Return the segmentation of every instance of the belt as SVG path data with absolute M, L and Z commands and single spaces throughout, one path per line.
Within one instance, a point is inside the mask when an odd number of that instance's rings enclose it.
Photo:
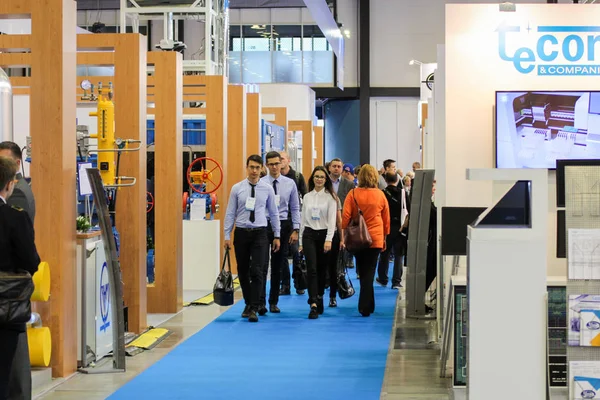
M 247 228 L 237 227 L 236 227 L 236 231 L 237 230 L 248 232 L 253 232 L 263 230 L 267 228 L 265 227 Z

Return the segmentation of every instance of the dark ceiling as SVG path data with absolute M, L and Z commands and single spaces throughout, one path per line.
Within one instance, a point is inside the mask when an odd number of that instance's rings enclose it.
M 295 7 L 305 7 L 304 0 L 229 0 L 229 8 L 272 8 Z M 120 9 L 120 0 L 77 0 L 77 4 L 78 10 L 95 10 L 99 9 L 108 10 Z M 193 4 L 193 0 L 135 0 L 141 6 L 189 5 Z

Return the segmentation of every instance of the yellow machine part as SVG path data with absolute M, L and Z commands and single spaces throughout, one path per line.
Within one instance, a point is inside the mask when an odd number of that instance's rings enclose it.
M 89 114 L 97 118 L 97 137 L 99 150 L 114 150 L 115 139 L 114 118 L 114 102 L 103 95 L 99 95 L 97 103 L 97 111 Z M 100 151 L 98 154 L 98 167 L 104 185 L 113 185 L 118 182 L 115 181 L 116 167 L 116 152 L 112 151 Z M 90 136 L 95 138 L 95 135 Z
M 50 363 L 52 346 L 50 329 L 46 327 L 33 328 L 29 327 L 27 331 L 30 361 L 32 367 L 48 367 Z
M 38 271 L 33 275 L 33 281 L 35 288 L 33 293 L 31 297 L 31 301 L 40 301 L 45 302 L 49 300 L 51 283 L 51 277 L 49 264 L 46 262 L 41 262 L 38 267 Z

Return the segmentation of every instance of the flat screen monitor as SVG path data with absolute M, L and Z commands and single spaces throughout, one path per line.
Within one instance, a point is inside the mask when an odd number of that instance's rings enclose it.
M 78 163 L 78 188 L 80 196 L 92 195 L 92 190 L 91 186 L 86 170 L 93 168 L 92 163 L 88 162 L 84 162 L 82 163 Z
M 580 91 L 513 91 L 509 92 L 496 92 L 496 168 L 540 168 L 555 169 L 557 160 L 584 159 L 600 159 L 600 92 Z
M 441 249 L 442 255 L 467 255 L 467 240 L 468 226 L 475 221 L 486 209 L 485 207 L 442 207 L 442 237 L 441 235 L 442 244 Z
M 500 226 L 523 227 L 531 227 L 531 181 L 517 181 L 513 186 L 493 207 L 486 210 L 478 219 L 474 225 L 479 226 Z

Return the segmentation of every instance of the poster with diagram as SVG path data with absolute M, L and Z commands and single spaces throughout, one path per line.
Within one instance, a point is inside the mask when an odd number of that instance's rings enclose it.
M 568 278 L 574 280 L 600 280 L 600 229 L 568 229 Z

